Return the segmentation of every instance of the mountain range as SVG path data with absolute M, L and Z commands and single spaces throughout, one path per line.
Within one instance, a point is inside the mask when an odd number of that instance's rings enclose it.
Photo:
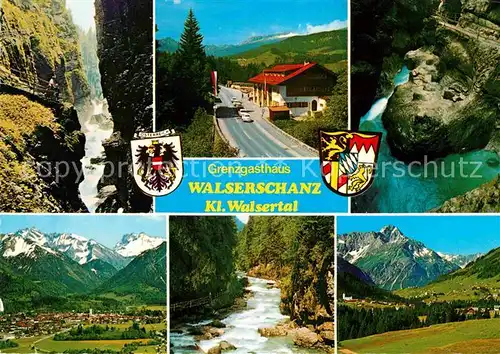
M 346 261 L 356 266 L 371 277 L 377 286 L 387 290 L 395 290 L 405 288 L 422 286 L 427 284 L 441 276 L 452 272 L 463 267 L 480 255 L 473 255 L 465 256 L 440 254 L 428 248 L 422 242 L 406 237 L 396 226 L 386 226 L 378 232 L 353 232 L 348 234 L 340 235 L 338 241 L 338 253 Z
M 437 252 L 439 256 L 448 261 L 459 266 L 460 268 L 464 268 L 470 263 L 474 261 L 483 255 L 482 253 L 478 253 L 467 255 L 458 255 L 448 254 L 440 252 Z
M 162 238 L 150 236 L 144 233 L 135 233 L 127 234 L 122 237 L 121 241 L 117 243 L 113 249 L 107 247 L 92 239 L 88 239 L 79 235 L 67 233 L 43 233 L 35 228 L 26 228 L 13 233 L 0 236 L 0 256 L 8 258 L 18 256 L 22 254 L 29 257 L 33 257 L 33 250 L 42 249 L 49 253 L 60 253 L 82 265 L 95 260 L 100 260 L 110 264 L 116 269 L 120 269 L 126 266 L 134 257 L 147 250 L 154 248 L 163 242 Z
M 279 42 L 285 39 L 297 35 L 293 33 L 279 33 L 265 36 L 253 36 L 239 44 L 231 45 L 206 45 L 205 48 L 207 55 L 212 55 L 217 57 L 230 56 L 245 52 L 249 50 L 257 48 L 263 45 Z M 170 37 L 159 39 L 160 51 L 173 53 L 178 49 L 179 43 L 174 39 Z
M 305 35 L 300 35 L 292 33 L 282 33 L 266 36 L 253 37 L 243 43 L 235 45 L 209 45 L 205 46 L 206 54 L 218 57 L 228 57 L 236 61 L 243 66 L 250 64 L 264 64 L 268 66 L 278 63 L 298 63 L 306 61 L 313 61 L 323 65 L 334 71 L 345 66 L 340 64 L 344 63 L 347 59 L 347 29 L 339 29 L 341 30 L 328 31 Z M 160 51 L 172 53 L 177 50 L 179 43 L 171 38 L 165 38 L 159 40 Z
M 78 235 L 66 233 L 44 233 L 34 228 L 20 230 L 14 233 L 0 235 L 0 281 L 1 297 L 8 297 L 6 308 L 9 303 L 9 299 L 34 296 L 53 296 L 83 293 L 91 292 L 105 282 L 110 284 L 110 279 L 121 274 L 126 274 L 120 277 L 130 282 L 130 292 L 134 295 L 134 286 L 139 289 L 140 285 L 136 278 L 126 275 L 133 272 L 129 269 L 137 268 L 136 259 L 145 259 L 151 262 L 156 258 L 164 260 L 166 255 L 157 254 L 159 248 L 166 244 L 164 239 L 147 235 L 143 233 L 124 235 L 121 241 L 112 249 L 105 246 L 94 240 L 90 240 Z M 141 267 L 148 270 L 150 267 L 146 262 L 142 262 Z M 112 286 L 108 285 L 106 291 L 113 291 Z M 167 272 L 165 264 L 163 275 Z M 152 273 L 144 277 L 151 277 Z
M 338 298 L 343 298 L 343 296 L 352 297 L 357 299 L 370 298 L 376 300 L 399 300 L 399 297 L 386 290 L 377 287 L 369 275 L 354 265 L 345 260 L 341 257 L 337 255 L 337 294 Z
M 476 259 L 463 268 L 458 269 L 454 272 L 441 276 L 432 282 L 422 287 L 403 289 L 395 292 L 397 295 L 408 298 L 421 298 L 427 301 L 440 301 L 463 300 L 473 301 L 486 299 L 497 300 L 500 298 L 500 247 L 497 247 L 486 254 Z

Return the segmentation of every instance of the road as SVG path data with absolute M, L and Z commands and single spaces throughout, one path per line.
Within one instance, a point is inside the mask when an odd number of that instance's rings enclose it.
M 218 117 L 217 120 L 223 134 L 232 146 L 239 149 L 241 157 L 317 157 L 318 153 L 313 148 L 308 148 L 296 140 L 290 137 L 263 117 L 263 109 L 247 99 L 242 97 L 241 91 L 224 87 L 220 87 L 219 97 L 223 103 L 218 106 L 234 107 L 231 100 L 233 96 L 242 102 L 245 109 L 251 110 L 250 115 L 254 121 L 250 123 L 243 122 L 236 114 L 230 117 Z

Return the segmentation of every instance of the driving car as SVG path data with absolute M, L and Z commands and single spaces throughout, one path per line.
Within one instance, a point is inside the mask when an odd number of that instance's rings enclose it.
M 250 114 L 248 113 L 253 111 L 249 109 L 244 109 L 242 108 L 238 110 L 238 114 L 241 118 L 242 114 L 246 113 L 248 114 Z
M 253 122 L 253 119 L 251 118 L 249 113 L 243 113 L 242 112 L 241 117 L 244 122 Z

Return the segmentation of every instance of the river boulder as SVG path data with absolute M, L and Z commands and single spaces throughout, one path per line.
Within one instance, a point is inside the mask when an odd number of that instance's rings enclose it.
M 408 52 L 405 58 L 406 64 L 411 71 L 409 82 L 398 87 L 389 101 L 382 120 L 387 131 L 387 139 L 393 155 L 399 159 L 407 162 L 429 160 L 455 153 L 460 153 L 483 148 L 488 145 L 495 131 L 495 125 L 499 113 L 485 89 L 494 79 L 494 64 L 500 60 L 500 50 L 495 52 L 487 45 L 475 44 L 473 49 L 470 44 L 444 37 L 451 41 L 438 51 L 434 52 L 423 48 Z
M 293 334 L 293 340 L 295 345 L 302 347 L 311 348 L 319 345 L 324 342 L 321 336 L 307 328 L 303 327 L 296 330 Z
M 230 343 L 226 341 L 222 341 L 219 345 L 222 351 L 229 351 L 236 350 L 236 347 Z
M 232 351 L 237 349 L 235 346 L 230 343 L 226 341 L 221 341 L 218 345 L 208 350 L 207 354 L 220 354 L 223 352 Z

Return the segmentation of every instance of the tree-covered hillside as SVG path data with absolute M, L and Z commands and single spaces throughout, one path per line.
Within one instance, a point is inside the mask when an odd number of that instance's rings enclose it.
M 309 324 L 318 325 L 332 320 L 334 307 L 334 218 L 328 217 L 310 217 L 252 216 L 244 229 L 240 233 L 236 252 L 238 268 L 252 275 L 271 278 L 279 281 L 282 294 L 282 309 L 300 324 L 305 325 Z
M 312 62 L 313 61 L 324 65 L 331 69 L 335 69 L 335 64 L 347 59 L 347 28 L 338 30 L 318 33 L 307 35 L 291 37 L 277 43 L 267 44 L 243 53 L 237 54 L 231 57 L 238 60 L 241 65 L 256 64 L 264 63 L 267 66 L 278 63 L 298 63 L 306 61 Z
M 425 299 L 429 301 L 471 300 L 490 299 L 500 295 L 500 248 L 495 248 L 485 255 L 470 263 L 464 268 L 442 276 L 431 283 L 423 287 L 403 289 L 397 292 L 398 295 L 410 298 L 416 297 Z
M 167 253 L 166 241 L 159 246 L 144 252 L 138 256 L 130 263 L 94 291 L 97 294 L 104 294 L 110 292 L 120 295 L 133 295 L 136 299 L 141 300 L 147 303 L 161 304 L 166 303 L 166 275 Z
M 170 295 L 171 303 L 181 302 L 193 299 L 203 298 L 210 295 L 223 298 L 222 302 L 231 303 L 241 290 L 236 278 L 233 255 L 233 250 L 236 244 L 237 230 L 233 217 L 216 217 L 176 216 L 170 218 Z

